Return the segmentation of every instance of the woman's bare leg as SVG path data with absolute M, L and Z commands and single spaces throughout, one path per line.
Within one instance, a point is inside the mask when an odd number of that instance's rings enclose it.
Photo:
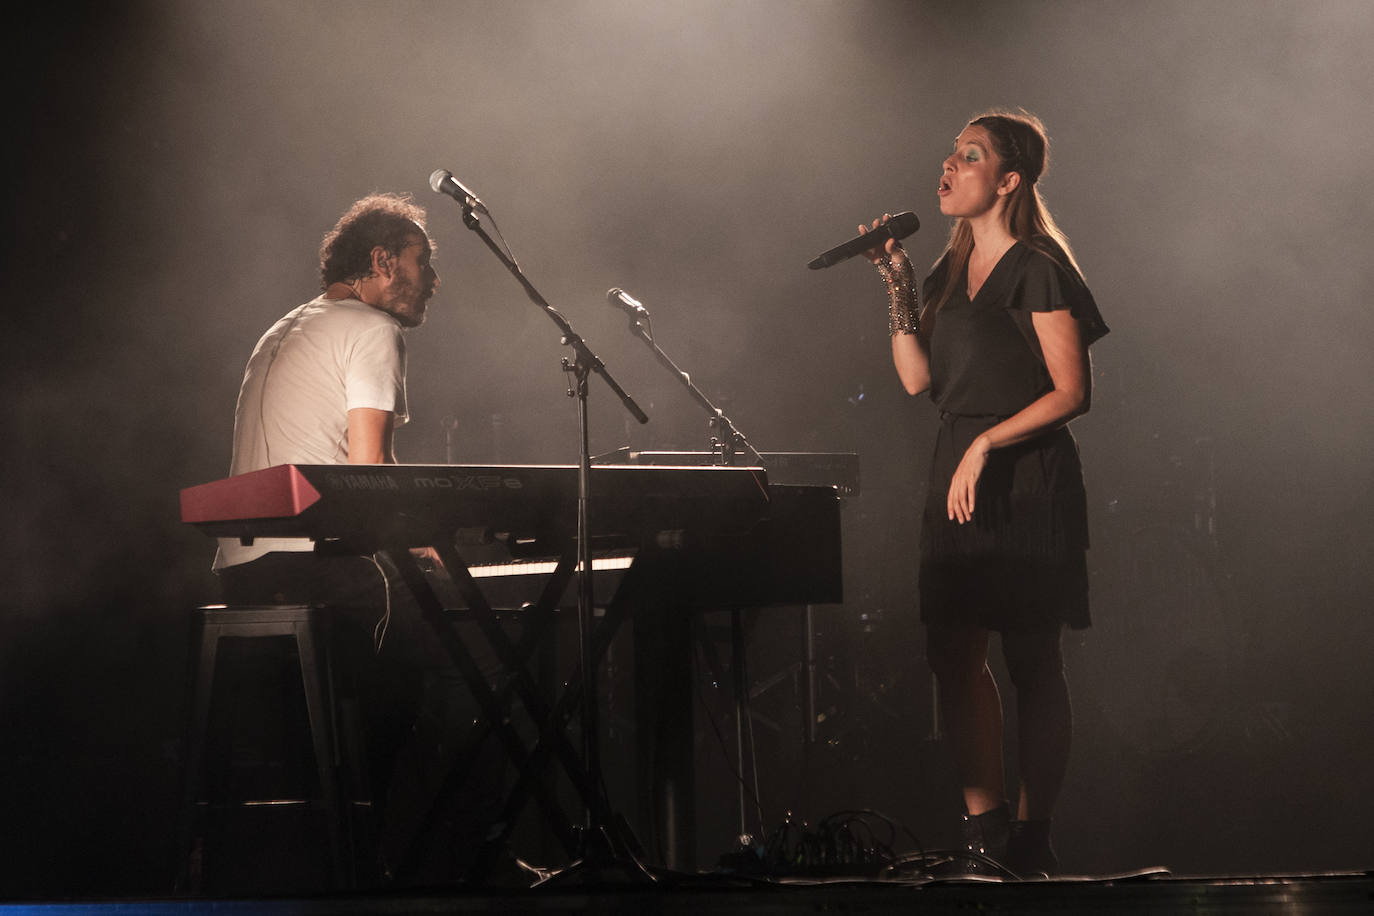
M 989 632 L 979 627 L 934 625 L 927 629 L 927 658 L 939 686 L 941 711 L 955 754 L 967 810 L 970 815 L 983 814 L 1005 804 L 1005 774 L 1003 760 L 1002 706 L 997 685 L 987 664 Z

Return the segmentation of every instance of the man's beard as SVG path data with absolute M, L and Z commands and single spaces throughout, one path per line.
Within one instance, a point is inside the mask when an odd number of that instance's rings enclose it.
M 425 299 L 419 284 L 405 278 L 400 278 L 385 294 L 381 304 L 382 310 L 391 315 L 406 328 L 416 328 L 423 323 L 425 315 Z

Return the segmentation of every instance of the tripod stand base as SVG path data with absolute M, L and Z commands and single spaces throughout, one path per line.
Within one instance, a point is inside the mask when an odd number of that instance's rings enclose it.
M 581 857 L 562 869 L 550 872 L 535 888 L 602 887 L 655 884 L 657 879 L 639 858 L 644 854 L 623 817 L 617 814 L 611 817 L 609 825 L 597 828 L 580 830 L 583 852 Z

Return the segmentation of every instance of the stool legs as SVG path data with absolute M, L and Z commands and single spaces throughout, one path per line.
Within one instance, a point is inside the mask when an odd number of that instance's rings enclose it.
M 205 765 L 205 754 L 210 705 L 218 650 L 218 627 L 206 628 L 204 610 L 199 610 L 193 616 L 188 646 L 194 658 L 188 685 L 191 693 L 183 772 L 183 802 L 180 814 L 177 843 L 178 866 L 175 889 L 178 893 L 199 894 L 202 877 L 202 847 L 195 837 L 196 812 L 200 801 Z
M 292 636 L 295 640 L 320 791 L 319 804 L 327 818 L 332 876 L 337 888 L 352 886 L 352 869 L 346 867 L 345 849 L 352 850 L 352 841 L 346 842 L 340 794 L 339 764 L 330 642 L 329 610 L 307 606 L 274 606 L 240 607 L 211 606 L 196 609 L 191 630 L 191 650 L 195 665 L 190 682 L 192 696 L 189 710 L 183 803 L 178 832 L 177 892 L 197 895 L 202 889 L 202 845 L 196 830 L 197 812 L 207 798 L 204 790 L 209 722 L 220 641 L 225 637 L 248 638 Z
M 334 701 L 330 668 L 328 625 L 323 614 L 315 613 L 308 620 L 295 624 L 295 632 L 301 664 L 301 671 L 321 793 L 329 824 L 332 863 L 336 882 L 342 887 L 351 883 L 345 873 L 343 849 L 343 830 L 337 774 L 337 747 L 334 724 Z

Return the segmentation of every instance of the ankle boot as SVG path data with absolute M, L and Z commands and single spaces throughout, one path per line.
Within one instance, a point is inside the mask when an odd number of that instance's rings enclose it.
M 970 853 L 966 858 L 967 873 L 992 875 L 1002 873 L 979 857 L 985 857 L 999 863 L 1006 858 L 1011 827 L 1008 807 L 1005 803 L 999 807 L 978 815 L 963 814 L 962 825 L 965 852 Z
M 1059 873 L 1059 862 L 1050 841 L 1050 819 L 1017 821 L 1011 823 L 1005 863 L 1008 868 L 1022 878 L 1049 877 Z

